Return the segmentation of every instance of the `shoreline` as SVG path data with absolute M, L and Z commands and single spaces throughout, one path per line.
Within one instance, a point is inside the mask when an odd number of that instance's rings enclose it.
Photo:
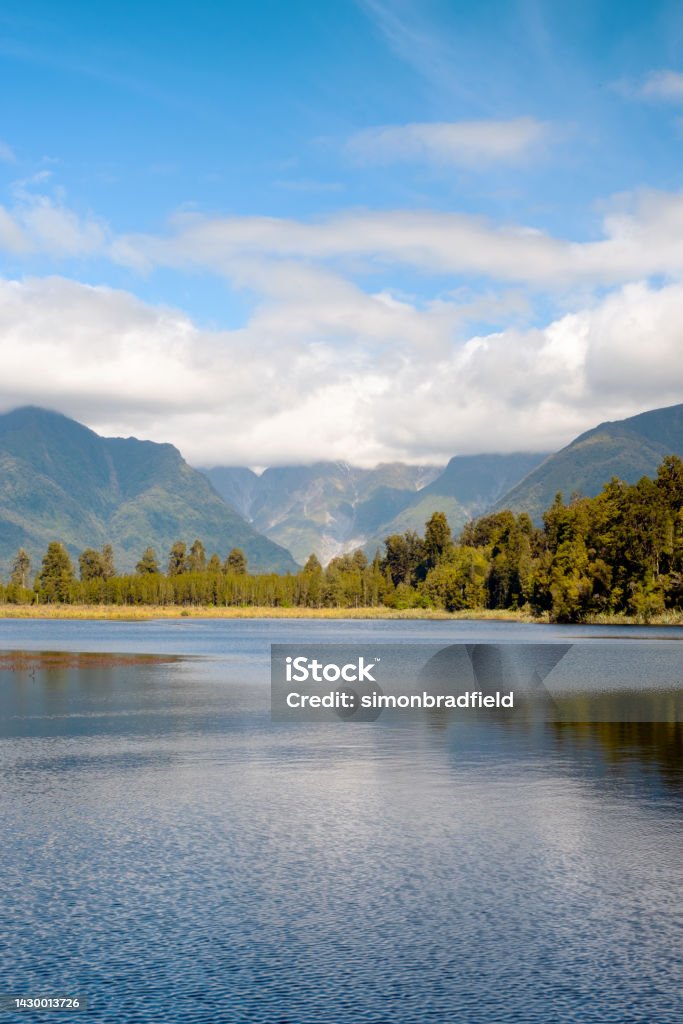
M 524 611 L 477 609 L 449 612 L 433 609 L 349 608 L 252 607 L 180 606 L 56 605 L 24 605 L 0 604 L 0 619 L 102 620 L 121 621 L 144 621 L 185 618 L 220 619 L 387 620 L 446 621 L 478 620 L 511 622 L 530 624 L 551 624 L 548 615 L 536 617 Z M 669 612 L 652 618 L 646 622 L 634 616 L 616 615 L 601 615 L 591 617 L 578 625 L 620 625 L 683 626 L 683 613 Z

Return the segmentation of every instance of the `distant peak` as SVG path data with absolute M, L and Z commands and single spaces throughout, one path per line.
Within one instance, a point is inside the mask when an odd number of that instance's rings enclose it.
M 90 428 L 59 411 L 34 405 L 27 405 L 18 407 L 0 415 L 0 428 L 3 424 L 11 426 L 33 423 L 55 426 L 58 424 L 67 425 L 71 428 L 97 435 Z

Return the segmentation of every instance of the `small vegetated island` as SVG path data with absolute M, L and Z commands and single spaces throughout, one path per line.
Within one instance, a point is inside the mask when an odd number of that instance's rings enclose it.
M 164 557 L 149 547 L 142 553 L 134 574 L 118 575 L 112 545 L 82 551 L 77 568 L 65 546 L 58 539 L 50 543 L 35 576 L 29 556 L 20 548 L 7 581 L 0 584 L 0 602 L 11 605 L 53 605 L 313 609 L 353 609 L 434 610 L 452 612 L 504 610 L 564 622 L 579 622 L 604 616 L 631 616 L 644 621 L 681 612 L 683 605 L 683 461 L 675 455 L 663 459 L 654 480 L 646 476 L 631 486 L 613 477 L 594 498 L 575 496 L 566 502 L 559 493 L 537 527 L 528 514 L 500 511 L 469 522 L 455 539 L 443 512 L 432 514 L 422 537 L 412 530 L 386 537 L 383 547 L 370 558 L 362 549 L 334 558 L 325 568 L 313 554 L 298 573 L 251 574 L 244 553 L 235 547 L 223 558 L 217 553 L 208 554 L 199 538 L 189 546 L 179 539 Z

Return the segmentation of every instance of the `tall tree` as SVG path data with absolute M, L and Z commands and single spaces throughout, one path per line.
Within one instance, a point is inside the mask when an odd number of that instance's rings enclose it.
M 10 583 L 25 590 L 28 586 L 29 575 L 31 566 L 31 560 L 28 554 L 23 547 L 20 547 L 11 568 Z
M 177 541 L 172 546 L 169 555 L 167 574 L 171 576 L 181 575 L 187 571 L 187 553 L 186 544 L 181 541 Z
M 656 484 L 664 495 L 666 501 L 670 508 L 681 508 L 683 504 L 683 460 L 677 456 L 671 455 L 664 459 L 658 469 Z
M 79 557 L 79 568 L 81 581 L 85 582 L 95 579 L 103 579 L 105 570 L 102 553 L 92 548 L 88 548 L 83 551 Z
M 69 600 L 72 585 L 74 581 L 74 569 L 69 555 L 63 544 L 55 541 L 50 543 L 42 562 L 42 566 L 37 581 L 41 599 L 47 602 L 65 602 Z
M 427 570 L 434 568 L 449 554 L 452 548 L 452 536 L 447 517 L 443 512 L 435 512 L 426 524 L 424 543 L 425 558 Z
M 102 562 L 102 575 L 105 580 L 112 578 L 116 575 L 116 571 L 113 548 L 111 544 L 108 543 L 103 546 L 101 554 Z
M 139 575 L 148 575 L 160 573 L 160 566 L 154 548 L 148 545 L 136 567 L 136 573 Z
M 226 559 L 225 566 L 226 572 L 238 575 L 242 575 L 246 574 L 247 568 L 247 560 L 244 553 L 240 548 L 232 548 Z
M 188 571 L 193 572 L 203 572 L 206 568 L 206 555 L 204 546 L 199 539 L 195 539 L 191 547 L 188 560 Z
M 401 584 L 412 585 L 419 575 L 419 568 L 422 564 L 424 559 L 424 549 L 423 542 L 414 531 L 409 530 L 404 534 L 393 534 L 385 539 L 385 555 L 382 568 L 388 569 L 394 587 Z

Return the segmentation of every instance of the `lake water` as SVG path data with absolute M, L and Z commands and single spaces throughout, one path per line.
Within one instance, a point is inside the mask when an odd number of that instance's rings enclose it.
M 90 1009 L 78 1015 L 28 1012 L 4 1015 L 5 1020 L 128 1022 L 266 1022 L 274 1024 L 508 1024 L 681 1024 L 680 998 L 683 771 L 681 725 L 673 721 L 587 725 L 382 718 L 373 723 L 271 723 L 269 697 L 270 643 L 379 643 L 589 639 L 595 642 L 641 636 L 681 641 L 683 631 L 525 626 L 503 623 L 180 620 L 149 623 L 0 621 L 0 651 L 91 652 L 91 657 L 17 655 L 0 661 L 1 828 L 0 991 L 17 996 L 86 996 Z M 93 657 L 97 654 L 164 655 L 154 658 Z

